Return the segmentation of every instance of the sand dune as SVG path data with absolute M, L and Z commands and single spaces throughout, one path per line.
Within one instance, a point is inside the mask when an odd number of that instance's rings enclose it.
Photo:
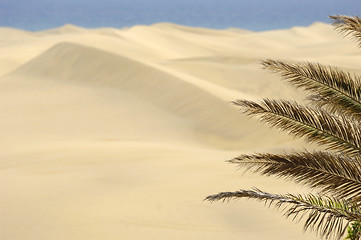
M 83 33 L 88 32 L 88 30 L 84 28 L 80 27 L 70 24 L 66 24 L 66 25 L 60 27 L 47 30 L 44 30 L 37 34 L 43 35 L 50 34 L 48 35 L 55 34 L 61 34 L 78 33 Z
M 226 147 L 246 149 L 250 146 L 243 141 L 244 137 L 248 135 L 256 136 L 269 130 L 264 127 L 260 127 L 252 121 L 239 115 L 231 105 L 211 93 L 189 83 L 189 82 L 167 73 L 124 57 L 92 48 L 70 43 L 60 43 L 13 72 L 9 76 L 29 77 L 64 83 L 75 84 L 82 86 L 102 88 L 118 90 L 120 95 L 124 93 L 133 95 L 142 100 L 187 122 L 193 133 L 203 141 L 208 142 L 215 147 Z M 265 139 L 264 143 L 271 142 L 272 138 Z
M 131 40 L 147 48 L 149 48 L 156 52 L 163 58 L 182 58 L 186 56 L 191 56 L 210 55 L 214 54 L 215 50 L 206 46 L 206 45 L 200 44 L 195 40 L 195 36 L 191 40 L 186 36 L 190 34 L 182 34 L 186 31 L 179 31 L 178 28 L 168 31 L 163 25 L 159 26 L 157 25 L 153 27 L 143 26 L 137 26 L 133 27 L 125 32 L 124 35 L 126 38 Z M 145 41 L 143 40 L 144 36 L 147 40 Z M 192 31 L 191 35 L 195 35 Z M 202 34 L 199 36 L 203 36 Z
M 21 41 L 21 38 L 34 36 L 35 34 L 32 32 L 27 31 L 18 29 L 8 28 L 4 27 L 0 27 L 1 38 L 0 39 L 3 40 L 10 40 L 8 39 L 14 40 Z
M 300 93 L 260 67 L 260 59 L 271 58 L 318 61 L 359 72 L 360 56 L 352 42 L 337 35 L 328 24 L 316 23 L 310 26 L 275 31 L 257 32 L 235 29 L 217 30 L 188 27 L 167 23 L 148 26 L 137 26 L 127 29 L 87 29 L 69 25 L 36 33 L 4 28 L 0 29 L 0 108 L 3 114 L 0 120 L 0 130 L 2 134 L 0 158 L 1 204 L 1 239 L 177 239 L 318 239 L 312 234 L 302 234 L 302 226 L 283 219 L 279 214 L 269 210 L 261 204 L 249 201 L 242 201 L 226 204 L 211 204 L 202 201 L 205 196 L 215 192 L 257 186 L 264 190 L 283 193 L 306 190 L 282 181 L 237 172 L 224 161 L 243 152 L 280 151 L 286 147 L 298 148 L 306 145 L 241 115 L 229 102 L 237 97 L 256 99 L 264 97 L 301 99 Z

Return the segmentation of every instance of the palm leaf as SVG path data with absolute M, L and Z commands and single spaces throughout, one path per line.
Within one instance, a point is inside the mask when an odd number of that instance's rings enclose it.
M 331 238 L 333 235 L 336 239 L 340 239 L 344 234 L 346 229 L 350 222 L 361 220 L 361 214 L 356 206 L 345 200 L 341 200 L 333 198 L 327 197 L 326 198 L 309 194 L 305 196 L 292 194 L 282 195 L 267 193 L 257 189 L 253 190 L 241 190 L 234 192 L 223 192 L 206 197 L 206 200 L 213 202 L 214 201 L 227 201 L 225 200 L 244 198 L 255 199 L 275 206 L 279 208 L 283 207 L 284 214 L 287 218 L 292 216 L 293 220 L 298 219 L 300 220 L 308 214 L 304 227 L 305 231 L 309 229 L 315 231 L 327 239 Z
M 259 116 L 261 121 L 268 123 L 297 137 L 306 137 L 307 140 L 311 142 L 315 142 L 321 145 L 325 145 L 329 150 L 335 150 L 352 155 L 356 156 L 361 153 L 361 139 L 360 124 L 352 121 L 344 117 L 338 117 L 330 114 L 320 109 L 316 111 L 310 108 L 303 107 L 294 102 L 279 100 L 271 100 L 265 99 L 260 104 L 252 101 L 242 100 L 238 100 L 233 103 L 242 108 L 247 115 L 254 116 Z
M 279 61 L 271 60 L 266 60 L 261 64 L 266 68 L 281 74 L 281 76 L 297 87 L 302 88 L 316 95 L 317 98 L 312 98 L 311 101 L 320 107 L 327 106 L 329 110 L 334 112 L 349 113 L 349 114 L 361 117 L 361 78 L 355 75 L 353 76 L 349 73 L 340 70 L 334 67 L 327 67 L 319 64 L 305 63 L 290 64 Z
M 266 153 L 262 154 L 242 155 L 229 161 L 240 166 L 267 176 L 273 175 L 277 177 L 282 177 L 287 179 L 291 179 L 298 183 L 306 185 L 312 188 L 320 188 L 322 193 L 327 194 L 331 193 L 338 197 L 343 198 L 356 203 L 361 201 L 361 168 L 358 160 L 352 159 L 345 156 L 320 151 L 311 153 L 306 151 L 304 152 L 289 154 L 272 154 Z
M 331 19 L 333 19 L 333 24 L 338 31 L 343 34 L 347 36 L 351 36 L 355 38 L 359 43 L 359 47 L 361 47 L 361 18 L 360 18 L 356 16 L 351 17 L 351 16 L 338 15 L 336 16 L 330 16 Z

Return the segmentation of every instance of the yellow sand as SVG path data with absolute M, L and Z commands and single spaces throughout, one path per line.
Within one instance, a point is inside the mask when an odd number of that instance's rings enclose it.
M 267 58 L 316 61 L 345 68 L 356 72 L 360 71 L 361 54 L 351 40 L 341 38 L 328 24 L 315 23 L 309 27 L 256 33 L 239 29 L 217 30 L 195 28 L 163 23 L 150 26 L 138 26 L 127 29 L 85 29 L 71 25 L 36 33 L 4 28 L 0 29 L 0 131 L 2 136 L 0 140 L 0 239 L 23 240 L 38 240 L 171 239 L 245 239 L 249 240 L 280 239 L 318 239 L 311 233 L 302 234 L 302 224 L 295 224 L 258 202 L 243 200 L 227 203 L 209 203 L 202 200 L 208 195 L 222 191 L 256 187 L 276 193 L 301 192 L 306 189 L 283 181 L 248 173 L 244 175 L 224 161 L 243 153 L 268 151 L 275 152 L 285 149 L 305 147 L 304 143 L 239 114 L 238 110 L 229 103 L 236 98 L 258 99 L 264 97 L 301 99 L 302 94 L 260 67 L 260 60 Z

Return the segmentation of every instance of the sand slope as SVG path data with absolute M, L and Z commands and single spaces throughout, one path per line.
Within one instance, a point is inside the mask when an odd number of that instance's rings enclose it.
M 0 165 L 1 239 L 158 239 L 318 239 L 312 234 L 302 234 L 302 226 L 283 219 L 281 215 L 256 202 L 240 201 L 227 204 L 203 202 L 204 197 L 215 192 L 256 186 L 264 190 L 283 193 L 305 191 L 299 186 L 250 174 L 243 175 L 224 161 L 244 152 L 280 151 L 286 147 L 299 148 L 307 145 L 241 115 L 229 102 L 236 98 L 258 99 L 264 97 L 302 99 L 300 92 L 285 84 L 277 77 L 261 69 L 259 62 L 265 58 L 318 61 L 359 72 L 360 56 L 351 41 L 338 36 L 329 25 L 318 23 L 306 27 L 264 32 L 253 32 L 237 29 L 218 30 L 195 28 L 166 23 L 149 26 L 137 26 L 127 29 L 86 29 L 70 25 L 35 33 L 5 28 L 0 29 L 0 107 L 2 114 L 0 121 L 1 140 Z

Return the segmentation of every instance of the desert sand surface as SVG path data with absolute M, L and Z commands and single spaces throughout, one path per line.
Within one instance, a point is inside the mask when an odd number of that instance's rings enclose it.
M 304 143 L 241 115 L 230 102 L 238 98 L 257 99 L 268 97 L 301 100 L 303 95 L 260 66 L 260 60 L 269 58 L 293 61 L 315 61 L 360 73 L 361 53 L 352 40 L 343 38 L 327 24 L 316 23 L 309 26 L 275 31 L 253 32 L 240 29 L 214 30 L 182 26 L 168 23 L 162 23 L 149 26 L 137 26 L 126 29 L 86 29 L 70 25 L 39 32 L 30 32 L 0 27 L 0 149 L 0 240 L 36 240 L 175 239 L 206 239 L 210 240 L 229 239 L 263 240 L 294 239 L 319 239 L 312 233 L 302 233 L 302 225 L 284 219 L 281 213 L 266 207 L 262 203 L 246 200 L 240 200 L 227 203 L 210 203 L 202 200 L 208 195 L 222 191 L 256 187 L 275 193 L 295 193 L 309 190 L 280 180 L 243 172 L 224 162 L 242 153 L 270 152 L 309 147 Z

